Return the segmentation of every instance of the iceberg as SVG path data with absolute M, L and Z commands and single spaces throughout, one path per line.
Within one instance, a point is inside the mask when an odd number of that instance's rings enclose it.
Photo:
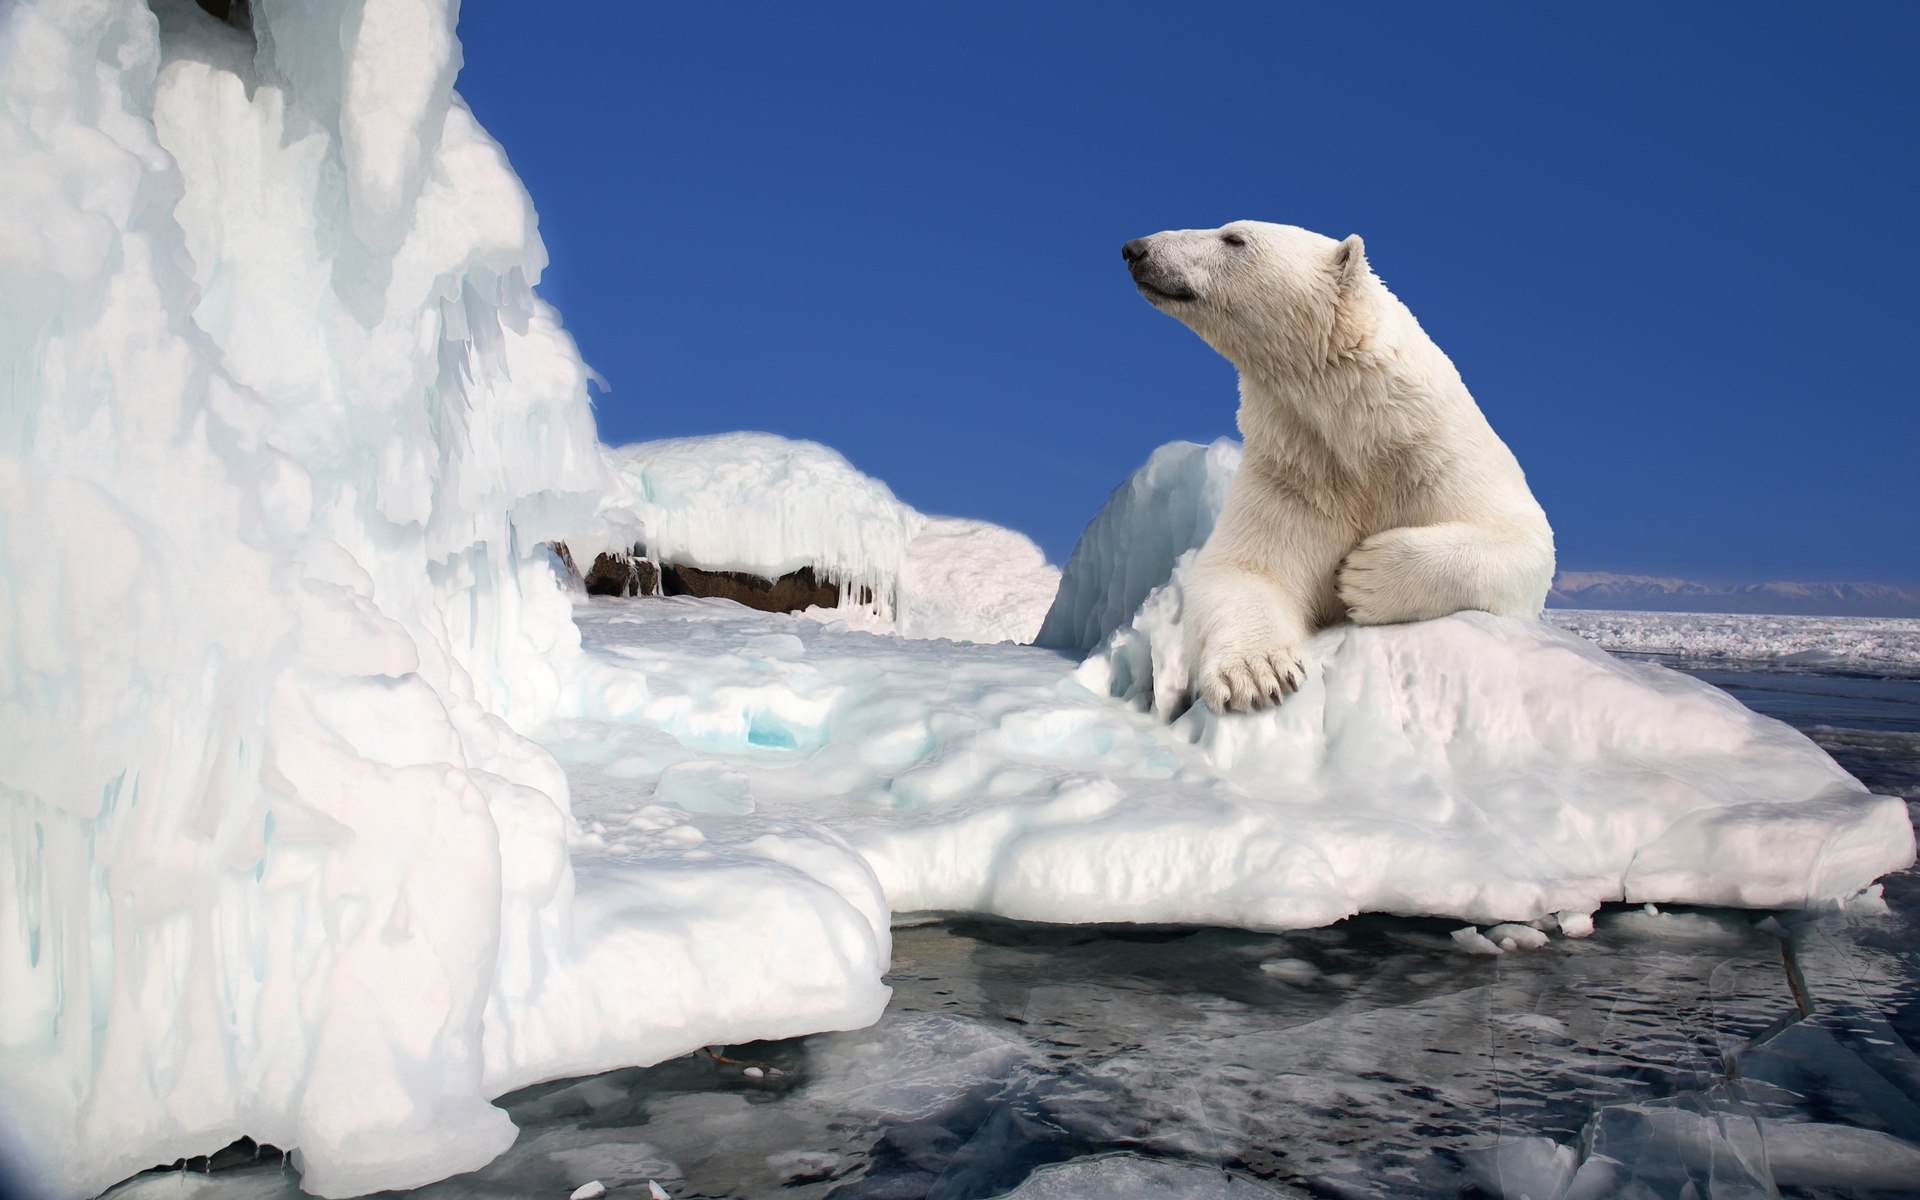
M 531 203 L 500 150 L 451 87 L 461 59 L 446 0 L 324 5 L 259 0 L 243 32 L 185 2 L 43 0 L 0 10 L 0 877 L 0 1126 L 50 1194 L 82 1197 L 154 1163 L 214 1151 L 244 1135 L 293 1150 L 308 1192 L 335 1196 L 424 1183 L 487 1163 L 516 1136 L 494 1095 L 555 1073 L 665 1056 L 755 1028 L 768 1037 L 871 1022 L 885 1000 L 886 922 L 858 861 L 836 842 L 803 833 L 704 850 L 711 868 L 575 872 L 567 779 L 549 752 L 517 732 L 574 705 L 587 663 L 545 543 L 593 519 L 614 481 L 585 396 L 586 370 L 554 311 L 531 291 L 545 263 Z M 630 707 L 645 684 L 627 676 L 594 687 L 595 704 Z

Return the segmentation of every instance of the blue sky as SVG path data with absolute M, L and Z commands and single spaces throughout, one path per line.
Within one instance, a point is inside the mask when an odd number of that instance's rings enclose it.
M 1920 376 L 1915 372 L 1920 136 L 1920 5 L 1503 5 L 635 4 L 586 0 L 543 14 L 499 0 L 466 0 L 460 91 L 503 144 L 534 197 L 553 262 L 541 287 L 614 391 L 596 400 L 602 437 L 611 443 L 747 428 L 825 441 L 922 511 L 981 517 L 1027 531 L 1059 562 L 1107 493 L 1160 442 L 1233 432 L 1232 368 L 1133 293 L 1118 246 L 1142 233 L 1256 217 L 1366 238 L 1371 263 L 1453 359 L 1550 514 L 1563 568 L 1668 573 L 1720 581 L 1790 578 L 1920 582 Z

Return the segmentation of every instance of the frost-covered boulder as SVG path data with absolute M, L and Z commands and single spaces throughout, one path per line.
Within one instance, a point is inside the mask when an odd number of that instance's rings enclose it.
M 1205 543 L 1223 506 L 1227 489 L 1242 457 L 1240 444 L 1224 437 L 1207 446 L 1181 441 L 1161 445 L 1109 498 L 1084 531 L 1063 572 L 1060 587 L 1034 643 L 1083 653 L 1092 649 L 1131 618 L 1154 588 L 1167 580 L 1178 558 Z
M 807 587 L 832 585 L 839 590 L 838 604 L 781 604 L 777 608 L 807 609 L 815 618 L 913 637 L 979 641 L 1031 641 L 1058 585 L 1059 574 L 1029 537 L 983 521 L 925 516 L 895 498 L 886 484 L 859 471 L 839 453 L 818 443 L 744 431 L 623 446 L 613 454 L 621 483 L 599 516 L 600 540 L 637 535 L 652 558 L 663 564 L 777 582 L 807 576 Z M 592 531 L 574 544 L 596 545 Z
M 889 616 L 897 606 L 898 583 L 908 546 L 924 520 L 883 484 L 857 470 L 838 452 L 817 443 L 743 431 L 627 445 L 614 452 L 622 490 L 617 499 L 642 531 L 647 552 L 661 562 L 684 564 L 711 571 L 737 571 L 775 579 L 806 568 L 841 586 L 844 600 L 855 601 L 864 589 Z

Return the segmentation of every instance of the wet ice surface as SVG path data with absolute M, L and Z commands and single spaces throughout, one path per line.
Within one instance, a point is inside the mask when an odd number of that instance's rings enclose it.
M 882 1022 L 864 1031 L 723 1048 L 653 1066 L 529 1088 L 501 1100 L 522 1130 L 515 1148 L 484 1171 L 420 1190 L 421 1197 L 556 1196 L 598 1179 L 615 1196 L 648 1196 L 650 1179 L 674 1196 L 919 1197 L 1203 1196 L 1765 1196 L 1876 1196 L 1920 1193 L 1920 939 L 1920 878 L 1910 871 L 1885 881 L 1886 911 L 1804 917 L 1725 910 L 1605 910 L 1593 937 L 1490 958 L 1464 954 L 1449 935 L 1459 923 L 1365 916 L 1329 928 L 1276 935 L 1193 928 L 1047 926 L 977 918 L 925 919 L 895 929 L 892 1002 Z M 1876 790 L 1915 795 L 1920 682 L 1716 667 L 1702 674 L 1756 708 L 1808 729 Z M 114 1195 L 292 1196 L 292 1175 L 268 1166 L 210 1176 L 144 1175 Z M 1787 959 L 1793 959 L 1813 1014 L 1804 1020 Z

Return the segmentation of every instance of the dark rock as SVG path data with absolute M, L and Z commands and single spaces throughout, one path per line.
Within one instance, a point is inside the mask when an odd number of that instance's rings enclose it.
M 810 606 L 833 608 L 839 606 L 841 593 L 837 581 L 820 578 L 810 566 L 772 580 L 745 572 L 707 570 L 679 564 L 664 564 L 661 569 L 663 594 L 725 598 L 763 612 L 798 612 Z M 871 588 L 861 588 L 859 600 L 862 604 L 872 603 Z
M 821 576 L 810 566 L 772 580 L 749 572 L 709 570 L 682 564 L 657 564 L 646 557 L 643 545 L 635 545 L 629 551 L 600 553 L 583 576 L 565 542 L 550 543 L 551 548 L 565 567 L 571 581 L 590 595 L 621 597 L 648 596 L 687 596 L 724 598 L 764 612 L 799 612 L 809 607 L 834 608 L 840 606 L 841 592 L 838 582 Z M 872 603 L 872 588 L 859 588 L 859 604 Z
M 602 553 L 596 559 L 593 567 L 584 577 L 585 590 L 591 595 L 620 596 L 648 596 L 661 594 L 659 568 L 652 562 L 635 554 L 620 554 Z
M 243 31 L 251 32 L 253 24 L 251 9 L 251 0 L 197 0 L 199 7 L 217 20 L 221 21 Z
M 566 588 L 570 591 L 584 591 L 584 581 L 567 544 L 563 542 L 553 542 L 547 544 L 549 548 L 561 562 L 566 572 Z
M 153 1167 L 149 1171 L 187 1171 L 197 1173 L 211 1173 L 251 1165 L 264 1159 L 284 1158 L 283 1152 L 271 1144 L 259 1144 L 249 1137 L 244 1136 L 211 1155 L 200 1155 Z

